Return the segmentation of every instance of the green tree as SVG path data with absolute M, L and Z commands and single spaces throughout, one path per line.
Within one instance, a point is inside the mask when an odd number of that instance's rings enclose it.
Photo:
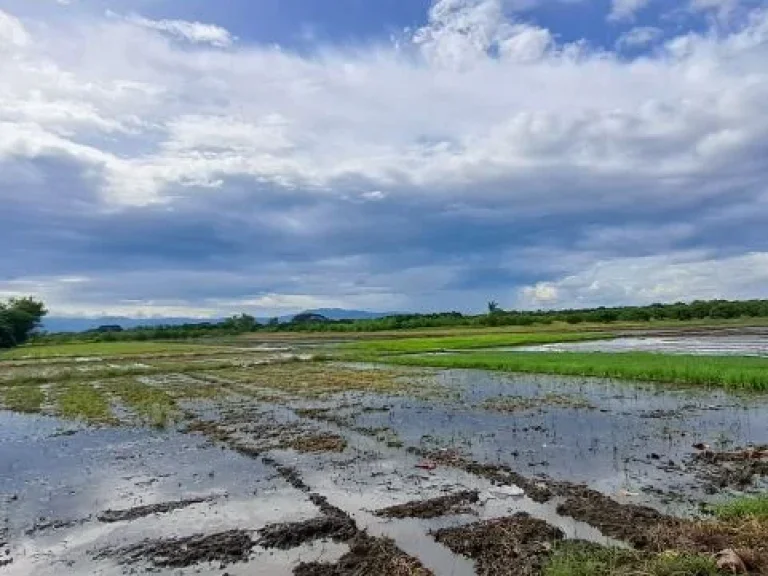
M 23 298 L 12 298 L 4 303 L 0 302 L 0 348 L 8 348 L 22 344 L 27 341 L 32 334 L 40 325 L 40 321 L 47 313 L 45 306 L 42 302 L 30 297 Z

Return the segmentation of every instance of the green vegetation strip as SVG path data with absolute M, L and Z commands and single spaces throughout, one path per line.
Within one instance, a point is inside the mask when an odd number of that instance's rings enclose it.
M 35 385 L 12 386 L 6 389 L 2 399 L 4 408 L 18 412 L 33 413 L 40 412 L 42 404 L 45 400 L 45 393 L 39 386 Z
M 434 367 L 452 369 L 481 369 L 511 372 L 553 374 L 713 386 L 745 390 L 768 391 L 768 358 L 671 355 L 648 353 L 576 353 L 522 352 L 492 353 L 478 352 L 428 356 L 424 355 L 384 356 L 378 358 L 383 362 L 401 365 Z
M 65 418 L 81 420 L 91 423 L 98 423 L 111 424 L 115 422 L 108 399 L 102 391 L 90 385 L 82 383 L 68 384 L 57 392 L 57 412 Z
M 132 364 L 115 365 L 104 368 L 100 367 L 85 371 L 77 368 L 61 368 L 53 372 L 19 371 L 4 378 L 0 374 L 0 387 L 4 385 L 57 383 L 72 381 L 92 381 L 134 375 L 146 375 L 169 374 L 173 373 L 182 374 L 197 372 L 223 370 L 242 365 L 243 361 L 214 359 L 209 361 L 169 362 L 156 361 L 150 365 L 146 364 L 142 365 Z
M 30 345 L 0 352 L 0 360 L 36 359 L 66 357 L 111 357 L 123 355 L 139 355 L 173 353 L 177 354 L 188 353 L 213 353 L 223 349 L 219 347 L 192 344 L 161 342 L 90 342 L 53 345 Z
M 447 350 L 460 350 L 509 346 L 522 346 L 603 339 L 613 337 L 607 333 L 542 333 L 494 333 L 439 337 L 409 338 L 355 342 L 343 346 L 341 350 L 362 354 L 392 354 L 433 352 Z
M 602 548 L 594 545 L 579 543 L 567 543 L 557 548 L 545 566 L 543 572 L 543 576 L 713 576 L 723 574 L 718 569 L 714 560 L 704 556 L 671 552 L 662 554 L 646 556 L 634 551 L 611 548 Z
M 758 496 L 750 496 L 740 498 L 715 506 L 714 511 L 717 517 L 724 520 L 750 518 L 761 518 L 768 519 L 768 494 L 763 494 Z
M 121 380 L 108 383 L 108 389 L 133 410 L 134 410 L 143 421 L 155 427 L 161 428 L 173 422 L 179 415 L 179 411 L 173 398 L 164 391 L 158 388 L 133 380 Z

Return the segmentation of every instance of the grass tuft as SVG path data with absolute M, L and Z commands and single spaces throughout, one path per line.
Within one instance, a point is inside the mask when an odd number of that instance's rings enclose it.
M 738 498 L 728 502 L 714 506 L 714 512 L 717 518 L 725 520 L 751 518 L 759 518 L 768 519 L 768 494 L 763 494 L 756 496 L 749 496 Z
M 109 390 L 117 396 L 139 415 L 144 422 L 156 428 L 163 428 L 175 421 L 179 414 L 176 403 L 170 395 L 161 389 L 133 380 L 110 381 Z
M 45 394 L 40 386 L 32 385 L 26 385 L 22 386 L 14 386 L 6 388 L 2 399 L 4 407 L 10 410 L 26 413 L 35 413 L 40 412 L 42 405 L 45 400 Z
M 57 403 L 57 413 L 66 418 L 80 420 L 93 424 L 114 424 L 116 421 L 112 414 L 110 404 L 105 394 L 91 385 L 83 383 L 73 383 L 62 387 L 58 392 Z
M 591 544 L 572 542 L 558 547 L 548 561 L 543 571 L 543 576 L 715 576 L 722 575 L 711 557 L 701 555 L 670 552 L 654 555 L 646 555 L 633 551 L 614 548 L 605 548 Z

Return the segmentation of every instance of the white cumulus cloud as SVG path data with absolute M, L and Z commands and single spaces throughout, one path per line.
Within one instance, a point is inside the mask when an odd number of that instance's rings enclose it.
M 171 20 L 167 19 L 157 20 L 149 19 L 133 14 L 125 17 L 126 21 L 141 27 L 165 33 L 175 38 L 198 44 L 209 44 L 216 47 L 230 47 L 236 39 L 224 28 L 211 24 L 181 20 Z M 108 14 L 115 16 L 112 12 Z

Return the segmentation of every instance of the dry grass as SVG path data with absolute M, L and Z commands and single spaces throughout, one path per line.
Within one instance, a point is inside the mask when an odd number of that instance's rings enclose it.
M 436 385 L 430 383 L 422 376 L 414 374 L 409 378 L 403 371 L 389 370 L 356 369 L 321 362 L 305 363 L 276 364 L 256 366 L 248 369 L 220 370 L 216 373 L 219 378 L 233 381 L 238 384 L 260 388 L 266 388 L 304 398 L 316 398 L 344 392 L 363 392 L 385 394 L 398 394 L 408 391 L 424 391 Z

